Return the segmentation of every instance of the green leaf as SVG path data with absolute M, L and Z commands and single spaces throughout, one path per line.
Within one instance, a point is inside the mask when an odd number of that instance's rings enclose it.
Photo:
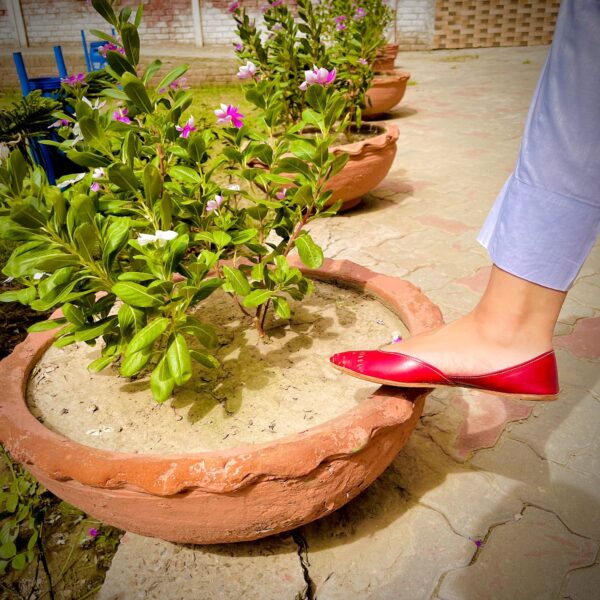
M 211 295 L 215 290 L 222 286 L 223 282 L 220 278 L 213 278 L 202 281 L 197 287 L 197 290 L 193 298 L 192 302 L 197 303 L 205 299 Z
M 166 88 L 174 81 L 180 77 L 185 74 L 188 69 L 188 65 L 180 65 L 171 71 L 166 75 L 163 78 L 155 88 L 157 92 L 162 89 Z
M 11 563 L 11 567 L 15 570 L 20 570 L 24 569 L 27 563 L 25 553 L 19 553 L 12 559 Z
M 133 281 L 138 283 L 153 280 L 155 279 L 155 276 L 149 273 L 136 272 L 130 271 L 132 272 L 125 272 L 119 275 L 118 278 L 119 281 Z
M 307 267 L 314 269 L 318 268 L 322 265 L 324 258 L 322 249 L 316 244 L 308 233 L 304 233 L 296 239 L 295 245 L 302 261 Z
M 142 81 L 146 86 L 154 75 L 160 68 L 162 66 L 162 62 L 158 59 L 154 59 L 151 63 L 149 63 L 144 72 L 142 76 Z
M 25 203 L 20 203 L 13 206 L 9 217 L 15 222 L 25 227 L 35 229 L 46 226 L 47 219 L 37 210 L 29 204 Z
M 102 261 L 108 268 L 112 263 L 114 258 L 125 246 L 129 239 L 131 227 L 129 218 L 117 218 L 111 223 L 106 232 L 104 244 L 102 251 Z
M 327 105 L 327 91 L 323 86 L 319 85 L 311 85 L 306 92 L 306 100 L 309 106 L 320 113 L 325 112 Z
M 310 178 L 312 175 L 310 168 L 306 162 L 295 157 L 283 157 L 277 164 L 277 172 L 296 173 L 300 173 Z
M 141 80 L 134 75 L 126 71 L 122 76 L 121 81 L 124 91 L 134 104 L 142 111 L 151 114 L 154 110 L 154 105 L 151 101 L 145 88 Z
M 172 179 L 193 185 L 201 183 L 202 179 L 197 171 L 189 167 L 178 165 L 169 168 L 169 174 Z
M 216 245 L 220 248 L 227 246 L 232 240 L 231 236 L 226 232 L 219 230 L 213 231 L 213 238 Z
M 193 359 L 203 366 L 207 368 L 216 368 L 220 367 L 219 361 L 212 355 L 195 350 L 191 350 L 190 354 Z
M 110 24 L 114 27 L 118 25 L 116 16 L 114 12 L 110 3 L 106 0 L 92 0 L 92 5 L 97 12 Z M 99 32 L 92 32 L 96 35 Z
M 186 340 L 182 334 L 177 333 L 169 346 L 166 354 L 169 370 L 173 377 L 177 385 L 182 385 L 190 379 L 192 374 L 191 360 Z
M 131 64 L 136 65 L 139 63 L 140 53 L 140 38 L 137 29 L 134 25 L 127 23 L 120 29 L 121 37 L 127 58 Z
M 16 554 L 17 550 L 15 545 L 13 541 L 8 541 L 0 546 L 0 559 L 12 559 Z
M 108 170 L 108 177 L 111 183 L 126 191 L 137 193 L 139 186 L 139 182 L 131 169 L 126 164 L 116 163 L 111 166 Z
M 152 347 L 150 346 L 127 355 L 121 364 L 120 373 L 123 377 L 132 377 L 140 372 L 146 365 L 149 361 L 152 355 Z
M 102 139 L 102 135 L 98 124 L 93 117 L 89 116 L 84 116 L 79 119 L 79 123 L 81 132 L 86 142 L 90 143 L 92 145 Z
M 127 304 L 123 304 L 120 308 L 117 315 L 120 329 L 122 333 L 132 328 L 136 331 L 144 325 L 145 315 L 144 311 L 135 308 Z
M 162 186 L 162 178 L 160 172 L 152 163 L 148 163 L 144 169 L 143 177 L 145 197 L 151 206 L 158 200 L 161 194 Z
M 223 266 L 223 274 L 235 293 L 241 296 L 245 296 L 250 293 L 251 289 L 249 282 L 243 273 L 238 269 L 227 266 Z
M 68 159 L 76 164 L 81 166 L 94 168 L 101 167 L 105 167 L 110 164 L 110 160 L 103 156 L 90 152 L 82 152 L 74 150 L 68 150 L 66 153 Z
M 291 309 L 288 302 L 284 298 L 278 297 L 273 297 L 272 299 L 275 309 L 276 314 L 283 319 L 289 319 L 291 316 Z
M 66 319 L 62 318 L 57 319 L 52 319 L 38 322 L 28 327 L 27 330 L 30 333 L 35 333 L 48 331 L 56 328 L 66 323 Z
M 185 325 L 181 328 L 185 333 L 193 334 L 201 344 L 207 348 L 215 348 L 218 344 L 218 340 L 214 329 L 209 325 L 203 323 L 192 317 L 188 316 Z
M 244 306 L 250 308 L 254 308 L 265 303 L 273 296 L 273 291 L 266 289 L 258 289 L 254 290 L 244 298 L 243 303 Z
M 6 498 L 6 510 L 11 513 L 15 512 L 18 505 L 19 498 L 18 494 L 8 494 Z M 4 557 L 2 558 L 6 558 L 8 557 Z
M 169 318 L 161 317 L 153 320 L 142 329 L 138 331 L 126 347 L 125 354 L 128 355 L 139 351 L 153 344 L 167 329 L 170 323 Z
M 126 57 L 117 52 L 113 51 L 107 51 L 106 58 L 109 66 L 113 69 L 117 76 L 121 76 L 125 74 L 125 73 L 129 73 L 135 76 L 136 72 L 135 67 L 128 61 Z
M 77 326 L 83 326 L 86 321 L 85 316 L 81 308 L 69 303 L 65 303 L 62 307 L 62 311 L 68 321 L 73 324 Z
M 232 236 L 231 242 L 235 245 L 240 245 L 245 243 L 253 239 L 257 235 L 258 231 L 252 227 L 251 229 L 247 229 L 236 233 Z
M 115 360 L 115 356 L 108 356 L 104 357 L 100 357 L 96 359 L 87 365 L 87 369 L 92 372 L 99 372 L 108 366 Z
M 128 304 L 137 307 L 146 308 L 159 306 L 163 303 L 161 299 L 148 293 L 146 288 L 134 282 L 118 282 L 113 286 L 111 290 L 115 295 Z
M 156 401 L 163 402 L 167 400 L 171 394 L 175 385 L 175 381 L 170 372 L 166 357 L 163 357 L 153 371 L 150 380 L 152 393 Z
M 80 342 L 92 340 L 98 338 L 117 326 L 117 317 L 112 316 L 98 321 L 74 332 L 75 341 Z

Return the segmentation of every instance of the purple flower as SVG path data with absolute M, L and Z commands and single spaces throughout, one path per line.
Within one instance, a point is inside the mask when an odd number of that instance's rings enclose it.
M 51 124 L 48 128 L 57 128 L 67 126 L 70 124 L 69 120 L 65 119 L 58 119 L 58 120 Z
M 232 14 L 236 13 L 236 12 L 240 7 L 240 2 L 239 2 L 236 0 L 235 0 L 229 4 L 228 8 L 228 12 Z
M 117 52 L 121 54 L 125 54 L 124 48 L 113 43 L 109 42 L 109 43 L 103 45 L 98 48 L 98 52 L 105 58 L 109 51 Z
M 94 528 L 90 528 L 88 531 L 88 535 L 93 538 L 96 538 L 99 534 L 99 533 L 98 529 Z
M 195 126 L 195 121 L 193 116 L 190 116 L 184 127 L 176 126 L 176 130 L 180 132 L 180 137 L 184 138 L 188 138 L 191 133 L 197 130 Z
M 354 21 L 358 21 L 365 17 L 367 13 L 365 9 L 361 7 L 358 7 L 355 14 L 354 15 Z
M 243 125 L 243 121 L 244 115 L 239 112 L 238 108 L 231 105 L 221 104 L 220 109 L 216 109 L 214 112 L 217 117 L 217 124 L 230 124 L 237 128 L 241 128 Z
M 93 182 L 90 187 L 90 190 L 94 192 L 98 192 L 100 189 L 100 184 L 97 182 Z
M 246 65 L 240 66 L 237 75 L 238 78 L 243 80 L 248 79 L 254 78 L 256 74 L 257 68 L 255 64 L 250 61 L 247 61 Z
M 273 0 L 271 3 L 271 7 L 275 8 L 279 6 L 283 5 L 283 0 Z
M 66 77 L 61 79 L 61 82 L 68 85 L 73 86 L 77 85 L 83 82 L 85 78 L 85 73 L 78 73 L 78 74 Z
M 276 197 L 277 199 L 282 201 L 286 198 L 287 190 L 286 188 L 282 188 L 276 195 Z
M 128 116 L 128 109 L 126 108 L 120 108 L 116 110 L 115 110 L 113 114 L 113 119 L 117 121 L 119 121 L 126 124 L 130 124 L 132 122 L 131 121 Z
M 214 200 L 209 200 L 206 205 L 206 212 L 209 213 L 215 211 L 217 211 L 221 206 L 225 198 L 221 195 L 215 195 Z
M 362 57 L 358 59 L 358 63 L 359 63 L 366 66 L 367 64 L 368 66 L 368 61 Z
M 243 44 L 239 43 L 234 44 L 234 47 L 235 51 L 239 52 L 243 51 L 244 47 Z
M 190 87 L 187 83 L 187 77 L 182 77 L 177 79 L 176 79 L 172 82 L 169 85 L 170 88 L 174 90 L 180 90 L 178 89 L 185 90 L 190 88 Z
M 330 71 L 324 68 L 320 68 L 314 65 L 313 64 L 313 69 L 305 71 L 305 81 L 300 86 L 300 90 L 306 90 L 309 85 L 317 84 L 319 85 L 326 86 L 332 83 L 336 77 L 336 70 L 335 68 Z

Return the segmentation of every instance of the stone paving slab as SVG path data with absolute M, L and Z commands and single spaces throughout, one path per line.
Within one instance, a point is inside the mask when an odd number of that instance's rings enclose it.
M 476 562 L 468 567 L 450 572 L 444 578 L 439 593 L 440 600 L 513 600 L 517 599 L 542 600 L 556 598 L 561 588 L 561 576 L 565 576 L 570 570 L 592 564 L 598 550 L 598 543 L 572 534 L 554 514 L 529 506 L 524 511 L 521 520 L 494 528 L 481 547 Z
M 128 535 L 116 554 L 100 600 L 150 598 L 259 598 L 263 600 L 420 600 L 547 599 L 596 600 L 600 587 L 597 554 L 600 541 L 600 335 L 600 246 L 596 244 L 564 306 L 555 332 L 562 396 L 551 404 L 517 402 L 468 391 L 437 390 L 429 396 L 419 428 L 388 470 L 366 492 L 337 512 L 286 537 L 227 547 L 189 548 Z M 398 151 L 390 176 L 352 212 L 315 223 L 311 232 L 329 257 L 351 260 L 387 274 L 401 276 L 423 288 L 449 321 L 475 306 L 489 276 L 490 264 L 485 250 L 476 241 L 477 232 L 515 163 L 529 102 L 546 54 L 545 46 L 413 53 L 400 53 L 401 66 L 413 74 L 404 102 L 391 115 L 400 128 Z M 388 342 L 386 331 L 373 347 Z

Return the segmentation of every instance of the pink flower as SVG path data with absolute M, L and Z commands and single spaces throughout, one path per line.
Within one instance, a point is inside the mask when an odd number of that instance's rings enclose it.
M 90 187 L 90 190 L 94 192 L 98 192 L 100 189 L 100 184 L 97 182 L 93 182 Z
M 287 190 L 286 188 L 282 188 L 276 195 L 276 197 L 277 199 L 282 201 L 286 198 Z
M 257 69 L 256 65 L 250 61 L 247 61 L 246 65 L 240 66 L 237 75 L 238 78 L 243 80 L 248 79 L 255 77 Z
M 99 531 L 95 528 L 90 528 L 88 531 L 88 535 L 93 538 L 97 537 L 99 535 Z
M 215 195 L 214 200 L 211 200 L 207 202 L 206 207 L 206 211 L 207 213 L 211 212 L 216 211 L 220 208 L 224 200 L 224 199 L 222 195 Z
M 183 77 L 176 79 L 172 82 L 169 85 L 170 88 L 176 90 L 180 89 L 183 90 L 189 89 L 190 87 L 187 83 L 187 77 Z
M 243 51 L 244 47 L 243 44 L 239 43 L 235 43 L 234 46 L 235 51 L 239 52 Z
M 309 85 L 317 84 L 319 85 L 326 86 L 332 83 L 336 77 L 336 70 L 335 68 L 330 71 L 324 68 L 320 68 L 314 65 L 313 64 L 313 69 L 305 71 L 305 81 L 300 86 L 300 90 L 306 90 Z
M 358 7 L 355 14 L 354 15 L 354 21 L 358 21 L 365 17 L 367 13 L 365 9 L 361 7 Z
M 241 128 L 243 125 L 243 121 L 244 115 L 239 112 L 238 108 L 231 105 L 221 104 L 220 109 L 216 109 L 214 112 L 217 117 L 217 124 L 230 124 L 237 128 Z
M 48 128 L 57 128 L 67 126 L 71 123 L 66 119 L 58 119 L 58 120 L 51 124 Z
M 85 73 L 78 73 L 78 74 L 66 77 L 61 79 L 61 82 L 68 85 L 73 86 L 83 82 L 85 78 Z
M 120 122 L 127 124 L 131 124 L 131 119 L 129 119 L 128 114 L 128 109 L 126 108 L 120 108 L 116 110 L 115 110 L 113 114 L 113 119 Z
M 240 2 L 239 2 L 236 0 L 234 0 L 234 1 L 230 3 L 228 7 L 228 11 L 229 13 L 234 14 L 240 7 Z
M 109 42 L 109 43 L 103 45 L 98 48 L 98 52 L 105 58 L 109 51 L 117 52 L 121 54 L 125 54 L 124 48 L 113 43 Z
M 358 61 L 360 64 L 364 65 L 368 65 L 368 61 L 367 60 L 363 58 L 359 58 Z
M 342 22 L 337 24 L 336 28 L 338 31 L 342 31 L 346 29 L 346 25 Z
M 271 7 L 275 8 L 279 6 L 283 5 L 283 0 L 273 0 L 271 3 Z
M 197 130 L 195 126 L 195 121 L 193 116 L 190 116 L 184 127 L 176 126 L 176 130 L 180 132 L 180 137 L 184 138 L 188 138 L 191 133 Z

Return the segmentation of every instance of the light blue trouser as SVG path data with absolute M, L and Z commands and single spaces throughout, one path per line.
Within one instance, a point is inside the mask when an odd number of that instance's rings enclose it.
M 487 248 L 494 264 L 512 274 L 543 286 L 566 291 L 572 284 L 600 232 L 600 0 L 563 0 L 552 44 L 531 104 L 516 168 L 501 191 L 478 237 L 478 241 Z

